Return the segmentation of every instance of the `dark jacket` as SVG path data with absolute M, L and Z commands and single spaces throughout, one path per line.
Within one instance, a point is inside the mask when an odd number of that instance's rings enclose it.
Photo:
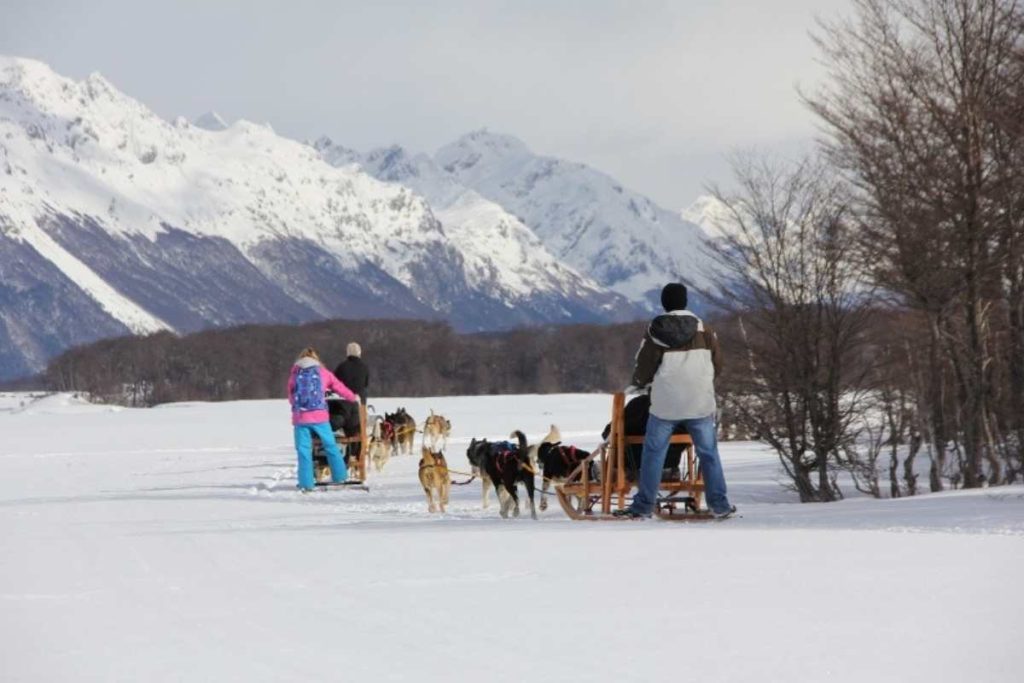
M 624 428 L 626 436 L 640 436 L 645 435 L 650 408 L 650 397 L 646 394 L 641 394 L 631 398 L 624 408 Z M 642 461 L 643 444 L 631 444 L 626 446 L 627 468 L 635 473 L 639 468 Z M 664 468 L 669 469 L 679 468 L 684 447 L 682 444 L 670 444 L 665 459 Z M 686 426 L 681 423 L 673 429 L 673 434 L 687 434 Z M 607 424 L 602 433 L 602 439 L 608 439 L 611 431 L 611 425 Z
M 367 389 L 369 381 L 369 371 L 367 366 L 361 358 L 354 356 L 348 356 L 345 361 L 339 364 L 335 370 L 334 374 L 348 387 L 354 392 L 359 395 L 361 402 L 365 404 L 367 401 Z

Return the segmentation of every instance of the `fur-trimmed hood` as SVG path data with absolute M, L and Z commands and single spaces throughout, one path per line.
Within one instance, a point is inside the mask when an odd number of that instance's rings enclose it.
M 689 311 L 681 310 L 657 316 L 650 322 L 647 333 L 653 342 L 667 349 L 676 349 L 684 347 L 692 342 L 697 333 L 703 330 L 703 325 L 699 318 Z

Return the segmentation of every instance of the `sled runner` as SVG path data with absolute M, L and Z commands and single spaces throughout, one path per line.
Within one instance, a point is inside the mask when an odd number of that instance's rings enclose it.
M 607 440 L 577 467 L 562 484 L 555 487 L 557 497 L 565 513 L 574 520 L 626 520 L 630 518 L 612 516 L 613 511 L 624 509 L 636 484 L 627 477 L 626 451 L 628 446 L 644 443 L 644 435 L 626 435 L 624 417 L 625 395 L 619 392 L 613 395 L 611 427 Z M 678 478 L 663 479 L 659 487 L 659 495 L 655 513 L 659 518 L 682 521 L 710 520 L 715 518 L 703 505 L 704 483 L 697 468 L 691 436 L 685 434 L 672 434 L 669 444 L 681 444 L 684 448 L 684 457 Z M 598 464 L 599 480 L 595 481 L 590 476 L 592 461 Z
M 330 481 L 316 482 L 315 486 L 319 489 L 323 490 L 332 489 L 337 489 L 358 490 L 368 492 L 369 488 L 362 480 L 354 479 L 350 479 L 343 482 L 338 482 L 338 483 Z

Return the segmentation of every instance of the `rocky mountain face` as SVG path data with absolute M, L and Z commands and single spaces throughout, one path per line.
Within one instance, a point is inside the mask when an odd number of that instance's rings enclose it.
M 683 281 L 697 292 L 707 285 L 705 257 L 700 246 L 705 236 L 701 228 L 677 214 L 658 207 L 650 199 L 627 189 L 611 177 L 582 164 L 536 155 L 520 139 L 481 130 L 466 135 L 435 153 L 434 161 L 463 185 L 505 208 L 533 231 L 556 258 L 595 280 L 598 284 L 649 307 L 656 307 L 661 287 L 668 281 Z
M 410 317 L 446 319 L 461 330 L 491 330 L 531 323 L 598 322 L 632 319 L 640 315 L 632 289 L 609 287 L 608 268 L 579 267 L 550 241 L 551 224 L 534 225 L 526 215 L 465 181 L 472 175 L 464 163 L 457 174 L 440 161 L 385 149 L 363 156 L 326 142 L 314 147 L 280 137 L 268 127 L 244 121 L 227 124 L 214 114 L 166 122 L 95 74 L 79 83 L 59 76 L 41 62 L 0 57 L 0 379 L 35 372 L 64 348 L 108 336 L 169 330 L 180 332 L 252 322 L 297 322 L 330 317 Z
M 427 200 L 445 232 L 461 249 L 468 281 L 473 288 L 510 305 L 502 315 L 511 316 L 521 325 L 536 320 L 557 321 L 561 319 L 627 320 L 642 315 L 641 309 L 621 296 L 609 291 L 557 259 L 531 229 L 502 207 L 461 184 L 456 177 L 440 168 L 428 155 L 413 155 L 398 146 L 374 150 L 363 156 L 322 139 L 314 145 L 328 161 L 341 166 L 354 164 L 380 180 L 408 187 Z

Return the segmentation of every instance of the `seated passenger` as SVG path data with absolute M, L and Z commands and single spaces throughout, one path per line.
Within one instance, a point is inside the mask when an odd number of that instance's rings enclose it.
M 360 429 L 359 402 L 346 400 L 336 395 L 328 395 L 327 402 L 331 429 L 336 433 L 340 432 L 347 437 L 357 437 L 361 435 Z M 361 443 L 349 443 L 346 453 L 350 465 L 359 458 Z
M 626 436 L 645 436 L 651 401 L 649 394 L 644 393 L 633 397 L 627 402 L 624 408 L 624 428 Z M 663 481 L 680 479 L 680 465 L 685 446 L 681 444 L 670 444 L 666 458 L 662 476 Z M 641 442 L 640 444 L 627 444 L 625 456 L 627 477 L 630 481 L 634 481 L 641 465 L 643 447 Z M 687 434 L 685 426 L 680 424 L 672 434 Z M 608 423 L 602 433 L 602 437 L 607 440 L 612 426 Z

